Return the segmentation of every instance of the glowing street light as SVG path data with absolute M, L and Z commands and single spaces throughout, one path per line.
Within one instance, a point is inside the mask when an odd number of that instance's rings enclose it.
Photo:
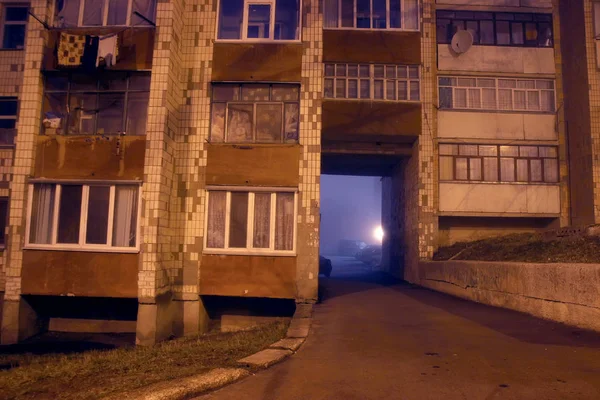
M 375 238 L 378 242 L 382 242 L 384 235 L 383 227 L 379 226 L 375 228 L 373 234 Z

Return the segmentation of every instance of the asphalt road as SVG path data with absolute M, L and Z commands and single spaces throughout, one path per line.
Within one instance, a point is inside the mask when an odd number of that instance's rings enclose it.
M 311 334 L 299 352 L 281 363 L 244 380 L 202 397 L 203 400 L 266 400 L 271 399 L 294 400 L 434 399 L 453 400 L 530 399 L 534 400 L 559 399 L 600 399 L 600 335 L 544 321 L 518 313 L 476 304 L 404 284 L 382 283 L 365 267 L 347 260 L 333 259 L 334 274 L 331 279 L 322 279 L 324 299 L 315 309 Z

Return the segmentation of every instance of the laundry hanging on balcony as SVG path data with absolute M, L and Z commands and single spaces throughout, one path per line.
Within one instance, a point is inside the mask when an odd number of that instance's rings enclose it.
M 58 65 L 62 67 L 82 67 L 87 70 L 92 70 L 96 68 L 96 61 L 98 54 L 99 39 L 97 36 L 83 35 L 75 35 L 62 32 L 60 36 L 60 39 L 58 51 Z
M 103 64 L 108 67 L 115 65 L 118 54 L 118 34 L 112 34 L 102 37 L 100 37 L 99 41 L 98 52 L 96 60 L 96 68 Z

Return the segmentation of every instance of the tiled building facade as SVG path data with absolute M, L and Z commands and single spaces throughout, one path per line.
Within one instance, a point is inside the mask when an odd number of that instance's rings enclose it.
M 573 160 L 594 141 L 594 76 L 597 72 L 591 1 L 583 1 L 580 9 L 549 1 L 483 1 L 417 0 L 358 2 L 339 0 L 270 1 L 200 0 L 97 2 L 61 2 L 32 0 L 23 48 L 0 51 L 0 96 L 18 97 L 17 139 L 0 150 L 0 197 L 10 197 L 0 288 L 2 295 L 2 343 L 12 343 L 47 329 L 68 329 L 70 321 L 84 319 L 103 331 L 136 331 L 138 344 L 150 344 L 168 337 L 203 332 L 212 314 L 206 303 L 218 298 L 264 298 L 314 302 L 317 297 L 321 173 L 383 176 L 386 270 L 411 282 L 419 284 L 419 260 L 430 259 L 439 244 L 508 232 L 597 222 L 596 178 L 593 152 L 580 169 L 584 183 L 572 181 Z M 568 105 L 569 94 L 581 89 L 581 81 L 561 78 L 574 69 L 586 71 L 592 90 L 588 101 L 589 122 Z M 81 36 L 86 45 L 80 66 L 65 66 L 60 46 Z M 585 20 L 586 47 L 564 45 L 576 35 L 560 23 L 564 20 Z M 115 36 L 118 42 L 114 66 L 106 58 L 86 66 L 86 54 L 101 54 Z M 18 42 L 20 36 L 5 26 L 22 21 L 6 11 L 16 3 L 3 2 L 3 33 Z M 587 54 L 587 65 L 570 65 L 565 54 L 570 51 Z M 583 128 L 575 143 L 569 137 L 571 123 Z M 461 42 L 454 48 L 457 31 L 463 31 Z

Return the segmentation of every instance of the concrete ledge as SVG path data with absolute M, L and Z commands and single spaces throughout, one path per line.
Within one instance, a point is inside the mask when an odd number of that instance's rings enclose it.
M 292 354 L 294 353 L 290 350 L 272 349 L 266 349 L 259 352 L 239 360 L 237 362 L 244 365 L 253 367 L 266 368 L 272 365 L 277 363 Z
M 247 370 L 239 368 L 218 368 L 204 374 L 181 379 L 163 382 L 148 386 L 138 391 L 133 392 L 119 393 L 109 397 L 110 400 L 133 399 L 138 400 L 178 400 L 187 399 L 201 394 L 206 391 L 218 388 L 250 375 Z
M 438 291 L 485 304 L 519 311 L 538 317 L 590 330 L 600 331 L 600 264 L 576 264 L 558 263 L 554 264 L 462 261 L 447 261 L 443 262 L 420 262 L 420 285 Z
M 294 314 L 294 318 L 308 318 L 312 317 L 313 308 L 313 304 L 307 303 L 300 303 L 296 304 L 296 309 Z
M 293 318 L 288 329 L 287 334 L 287 338 L 306 338 L 309 333 L 311 322 L 311 318 Z
M 280 349 L 289 350 L 293 352 L 297 351 L 304 342 L 306 338 L 285 338 L 271 345 L 270 348 L 275 349 Z

